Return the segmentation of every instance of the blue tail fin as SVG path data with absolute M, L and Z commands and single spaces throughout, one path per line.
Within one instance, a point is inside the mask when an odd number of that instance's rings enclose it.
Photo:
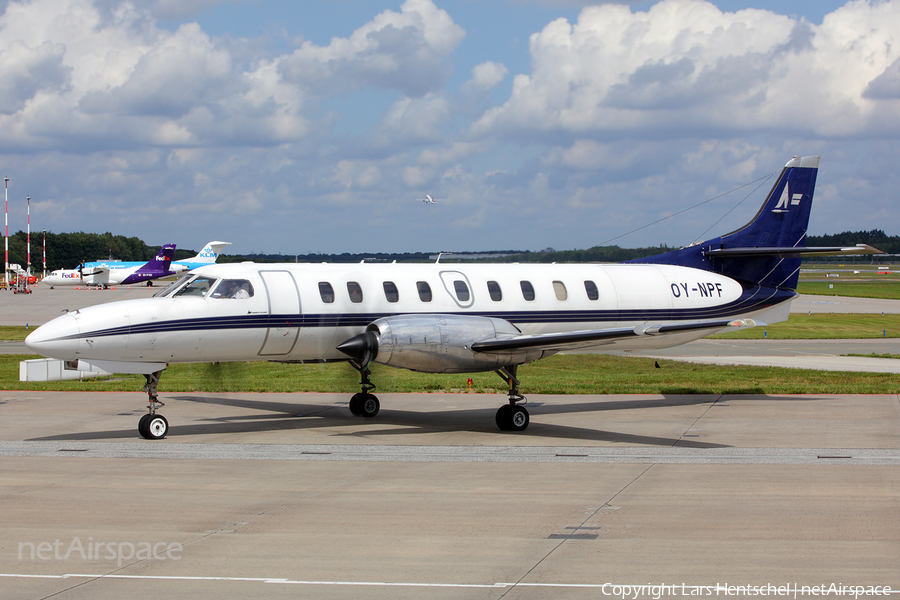
M 682 265 L 720 273 L 747 283 L 792 289 L 796 289 L 801 261 L 799 249 L 804 247 L 818 168 L 819 156 L 801 158 L 795 157 L 785 165 L 762 207 L 750 222 L 731 233 L 663 254 L 635 260 L 629 262 Z

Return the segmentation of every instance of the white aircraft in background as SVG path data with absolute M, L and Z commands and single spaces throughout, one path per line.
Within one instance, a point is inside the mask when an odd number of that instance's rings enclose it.
M 426 194 L 424 198 L 417 199 L 425 203 L 434 204 L 443 200 L 433 198 L 431 195 Z
M 424 372 L 447 373 L 497 372 L 509 385 L 508 402 L 497 411 L 496 424 L 503 430 L 524 431 L 530 418 L 519 393 L 518 366 L 565 350 L 634 350 L 672 347 L 718 332 L 787 320 L 798 280 L 802 255 L 876 253 L 871 247 L 804 248 L 819 157 L 794 158 L 786 164 L 760 211 L 750 223 L 732 233 L 660 255 L 620 264 L 224 264 L 198 268 L 152 298 L 115 302 L 69 312 L 36 329 L 24 342 L 32 352 L 70 362 L 71 368 L 86 369 L 86 363 L 110 372 L 144 374 L 150 404 L 137 429 L 145 439 L 164 438 L 169 424 L 158 411 L 157 383 L 167 364 L 175 362 L 219 362 L 261 360 L 283 362 L 328 362 L 346 360 L 361 374 L 360 391 L 349 400 L 351 413 L 373 418 L 381 408 L 370 379 L 372 362 Z

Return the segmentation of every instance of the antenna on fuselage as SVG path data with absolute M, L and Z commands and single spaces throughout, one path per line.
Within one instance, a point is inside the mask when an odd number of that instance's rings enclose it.
M 443 253 L 441 252 L 437 255 L 436 263 L 437 265 L 440 261 L 441 257 Z

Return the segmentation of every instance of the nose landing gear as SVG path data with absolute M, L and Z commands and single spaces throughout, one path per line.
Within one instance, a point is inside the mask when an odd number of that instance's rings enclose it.
M 153 373 L 144 375 L 147 381 L 143 389 L 149 396 L 148 413 L 141 418 L 139 422 L 138 431 L 144 439 L 157 440 L 164 438 L 168 431 L 168 423 L 165 417 L 156 413 L 156 409 L 165 405 L 157 399 L 157 387 L 162 371 L 162 370 Z

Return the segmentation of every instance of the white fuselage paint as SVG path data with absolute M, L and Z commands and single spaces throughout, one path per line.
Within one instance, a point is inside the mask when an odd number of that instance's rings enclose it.
M 782 296 L 775 304 L 762 289 L 747 294 L 738 282 L 718 274 L 687 267 L 645 264 L 591 264 L 555 265 L 513 264 L 264 264 L 245 263 L 204 266 L 193 273 L 203 276 L 251 281 L 255 295 L 245 299 L 201 297 L 162 297 L 116 302 L 70 312 L 41 327 L 29 340 L 30 347 L 42 354 L 66 360 L 102 360 L 152 363 L 265 360 L 304 361 L 347 359 L 335 346 L 361 332 L 376 318 L 395 315 L 442 314 L 490 316 L 508 320 L 526 334 L 534 334 L 746 317 L 773 322 L 787 319 L 790 302 Z M 608 351 L 671 347 L 716 332 L 705 330 L 662 336 L 644 336 L 597 346 Z M 357 282 L 364 293 L 361 303 L 351 302 L 347 282 Z M 329 283 L 334 291 L 333 302 L 324 302 L 318 283 Z M 429 283 L 432 301 L 424 302 L 417 291 L 417 282 Z M 389 302 L 384 284 L 391 281 L 397 288 L 397 301 Z M 497 282 L 503 299 L 492 300 L 487 282 Z M 534 300 L 525 300 L 521 282 L 528 281 L 534 289 Z M 456 293 L 456 281 L 464 281 L 469 291 L 468 299 Z M 584 281 L 596 284 L 597 300 L 590 299 Z

